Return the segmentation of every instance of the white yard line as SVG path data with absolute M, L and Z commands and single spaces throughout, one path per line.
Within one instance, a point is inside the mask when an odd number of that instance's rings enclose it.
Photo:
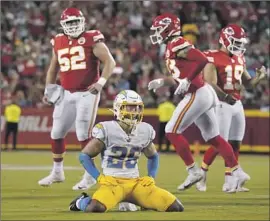
M 23 165 L 6 164 L 1 164 L 1 170 L 8 170 L 25 171 L 34 171 L 51 170 L 52 168 L 52 166 L 41 166 L 33 165 L 35 166 Z M 65 165 L 64 170 L 75 170 L 73 171 L 83 170 L 83 168 L 82 167 L 70 166 L 66 166 Z

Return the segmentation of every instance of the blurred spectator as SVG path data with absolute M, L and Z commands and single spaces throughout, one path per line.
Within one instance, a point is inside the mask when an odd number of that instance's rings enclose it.
M 45 1 L 41 2 L 35 1 L 3 1 L 1 9 L 1 70 L 2 74 L 1 81 L 2 91 L 1 98 L 8 102 L 12 93 L 20 97 L 20 101 L 23 106 L 43 107 L 41 100 L 44 88 L 46 72 L 49 64 L 51 53 L 50 39 L 61 31 L 59 23 L 61 12 L 72 4 L 82 10 L 86 18 L 86 22 L 89 29 L 99 29 L 105 35 L 107 43 L 118 64 L 118 68 L 122 68 L 122 73 L 113 76 L 102 93 L 100 106 L 109 106 L 117 92 L 127 88 L 138 91 L 142 96 L 146 107 L 156 107 L 160 97 L 169 92 L 170 88 L 164 88 L 153 94 L 147 90 L 147 85 L 150 80 L 168 74 L 166 67 L 162 59 L 165 51 L 165 45 L 157 46 L 152 45 L 149 38 L 151 22 L 156 15 L 165 12 L 170 12 L 179 16 L 182 24 L 182 35 L 202 50 L 218 48 L 219 31 L 227 24 L 233 22 L 243 26 L 247 31 L 250 43 L 245 54 L 248 70 L 251 75 L 255 74 L 255 69 L 263 65 L 269 68 L 269 52 L 270 47 L 269 40 L 270 35 L 269 20 L 269 2 L 263 1 L 259 2 L 237 1 L 188 2 L 156 1 L 109 1 L 105 2 L 93 1 L 74 1 L 74 3 L 68 3 L 64 1 Z M 243 91 L 243 102 L 246 108 L 256 108 L 267 109 L 269 105 L 269 77 L 255 89 Z
M 168 139 L 166 138 L 165 133 L 165 128 L 173 113 L 176 107 L 175 106 L 170 100 L 169 98 L 165 96 L 166 97 L 161 98 L 160 104 L 159 104 L 157 109 L 157 113 L 159 117 L 159 130 L 158 135 L 159 133 L 158 140 L 159 145 L 158 150 L 161 151 L 162 151 L 162 145 L 165 138 L 166 144 L 166 150 L 164 151 L 168 152 L 170 148 L 170 143 Z
M 10 105 L 9 103 L 5 108 L 5 118 L 6 122 L 5 141 L 5 145 L 4 150 L 7 150 L 8 148 L 8 143 L 9 137 L 12 133 L 13 137 L 12 148 L 14 150 L 16 150 L 18 127 L 18 126 L 20 119 L 21 113 L 21 109 L 19 105 L 17 104 L 16 99 L 17 101 L 16 97 L 13 97 Z

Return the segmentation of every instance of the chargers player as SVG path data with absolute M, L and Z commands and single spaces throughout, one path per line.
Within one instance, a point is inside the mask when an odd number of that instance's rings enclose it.
M 176 95 L 184 95 L 184 97 L 177 106 L 172 117 L 166 126 L 165 131 L 168 138 L 175 148 L 177 153 L 183 160 L 187 166 L 188 176 L 182 185 L 178 186 L 178 190 L 185 190 L 201 180 L 203 175 L 195 163 L 190 150 L 188 142 L 182 134 L 192 123 L 196 124 L 200 130 L 205 141 L 214 146 L 220 153 L 229 166 L 232 173 L 229 192 L 236 192 L 237 184 L 245 182 L 248 178 L 239 166 L 229 143 L 224 140 L 219 134 L 218 126 L 215 114 L 214 109 L 218 102 L 217 95 L 211 86 L 203 81 L 203 77 L 201 72 L 208 61 L 205 55 L 179 35 L 181 31 L 180 20 L 174 15 L 167 13 L 156 17 L 153 22 L 151 29 L 154 33 L 150 37 L 153 44 L 157 44 L 166 43 L 165 59 L 168 69 L 172 76 L 166 78 L 156 79 L 150 82 L 148 86 L 149 90 L 155 90 L 165 85 L 172 85 L 177 84 Z
M 256 86 L 259 81 L 265 76 L 266 72 L 265 67 L 263 67 L 259 70 L 256 71 L 256 77 L 252 78 L 246 70 L 245 61 L 243 55 L 246 50 L 245 46 L 247 43 L 247 37 L 244 29 L 238 25 L 234 24 L 230 24 L 221 30 L 219 41 L 222 47 L 218 50 L 212 51 L 210 50 L 205 52 L 209 62 L 204 69 L 204 79 L 213 86 L 219 98 L 220 102 L 216 109 L 216 112 L 218 119 L 220 135 L 231 144 L 236 158 L 238 160 L 240 146 L 244 136 L 245 130 L 245 116 L 243 106 L 240 99 L 241 99 L 240 92 L 242 85 L 247 86 Z M 219 153 L 215 148 L 211 147 L 205 152 L 201 168 L 203 172 L 203 179 L 195 185 L 199 191 L 206 191 L 206 173 L 217 155 Z M 229 166 L 225 164 L 226 168 L 225 173 L 225 182 L 222 189 L 225 192 L 229 190 L 228 178 L 231 174 L 227 167 Z M 245 188 L 242 183 L 237 190 L 243 192 L 249 191 L 249 189 Z
M 119 93 L 116 97 L 113 104 L 113 110 L 116 120 L 110 121 L 100 122 L 93 128 L 92 133 L 93 138 L 82 151 L 79 157 L 81 163 L 84 167 L 97 181 L 100 185 L 99 189 L 91 197 L 84 192 L 70 203 L 70 211 L 98 212 L 104 212 L 111 209 L 120 202 L 124 201 L 133 203 L 144 208 L 167 212 L 182 212 L 184 209 L 183 205 L 169 192 L 156 186 L 154 179 L 156 175 L 159 164 L 159 156 L 152 141 L 155 139 L 155 132 L 153 127 L 146 123 L 142 122 L 144 105 L 140 96 L 135 92 L 131 90 L 126 90 Z M 148 159 L 148 175 L 140 178 L 137 163 L 142 152 Z M 98 171 L 91 159 L 99 154 L 101 153 L 103 174 Z
M 95 121 L 100 97 L 100 93 L 107 80 L 110 76 L 115 66 L 115 62 L 109 50 L 104 42 L 104 36 L 100 31 L 96 30 L 85 31 L 85 18 L 80 10 L 73 8 L 67 8 L 62 12 L 60 23 L 64 32 L 57 35 L 50 41 L 53 47 L 51 62 L 47 73 L 45 94 L 43 99 L 46 104 L 54 105 L 53 120 L 53 124 L 51 132 L 51 141 L 54 165 L 50 175 L 40 180 L 38 185 L 48 186 L 55 182 L 63 182 L 65 178 L 63 167 L 63 159 L 66 148 L 65 147 L 64 138 L 74 123 L 75 121 L 76 133 L 77 137 L 81 144 L 82 148 L 88 143 L 90 133 Z M 82 180 L 73 187 L 74 190 L 85 189 L 96 183 L 89 175 L 86 171 Z M 56 84 L 57 72 L 59 71 L 61 85 Z M 99 71 L 100 61 L 103 63 L 103 70 L 100 77 Z

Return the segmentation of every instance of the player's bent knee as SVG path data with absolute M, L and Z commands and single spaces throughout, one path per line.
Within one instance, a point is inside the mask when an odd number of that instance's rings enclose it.
M 168 207 L 169 208 L 165 211 L 168 212 L 182 212 L 184 211 L 184 207 L 182 203 L 177 199 Z
M 63 139 L 65 137 L 66 133 L 64 131 L 60 130 L 54 130 L 54 128 L 51 132 L 51 139 L 57 140 L 58 139 Z
M 96 200 L 92 200 L 90 204 L 88 206 L 86 210 L 86 212 L 101 213 L 102 213 L 106 212 L 106 208 L 103 204 Z

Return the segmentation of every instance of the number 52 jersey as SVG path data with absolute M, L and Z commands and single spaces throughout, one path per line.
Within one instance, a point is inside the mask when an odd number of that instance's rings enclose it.
M 100 140 L 104 143 L 105 147 L 101 153 L 102 163 L 102 167 L 104 175 L 127 178 L 135 178 L 139 177 L 138 160 L 144 148 L 145 148 L 154 140 L 155 136 L 155 132 L 152 126 L 147 123 L 143 122 L 139 123 L 130 135 L 128 136 L 124 130 L 120 126 L 117 121 L 104 121 L 106 122 L 101 122 L 96 125 L 95 126 L 92 131 L 92 137 Z
M 53 49 L 56 55 L 60 69 L 60 81 L 63 88 L 72 92 L 79 91 L 85 91 L 89 86 L 97 81 L 99 77 L 99 68 L 100 62 L 97 57 L 93 54 L 93 46 L 98 42 L 104 40 L 104 36 L 100 31 L 96 30 L 91 30 L 83 33 L 77 38 L 71 38 L 63 34 L 57 34 L 51 41 L 52 46 L 53 44 Z

